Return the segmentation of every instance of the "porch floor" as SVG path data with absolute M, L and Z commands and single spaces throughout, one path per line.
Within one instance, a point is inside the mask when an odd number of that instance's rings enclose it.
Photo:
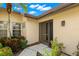
M 31 46 L 23 50 L 19 55 L 20 56 L 36 56 L 37 55 L 37 51 L 41 53 L 42 54 L 46 53 L 45 52 L 44 53 L 45 49 L 49 51 L 51 50 L 49 47 L 41 43 L 33 46 Z

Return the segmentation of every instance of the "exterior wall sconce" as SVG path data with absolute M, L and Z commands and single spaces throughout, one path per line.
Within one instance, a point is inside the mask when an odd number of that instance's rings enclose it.
M 65 26 L 65 20 L 64 20 L 62 21 L 61 22 L 61 26 Z

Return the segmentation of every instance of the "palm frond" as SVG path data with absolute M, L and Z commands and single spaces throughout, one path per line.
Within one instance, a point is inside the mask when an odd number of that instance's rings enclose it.
M 24 9 L 24 13 L 27 13 L 27 6 L 26 6 L 22 3 L 20 3 L 21 7 Z
M 2 5 L 2 3 L 0 3 L 0 8 Z

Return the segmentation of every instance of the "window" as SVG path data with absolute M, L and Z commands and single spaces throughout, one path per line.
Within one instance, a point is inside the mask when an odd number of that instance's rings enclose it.
M 6 22 L 0 21 L 0 38 L 3 37 L 7 37 L 7 29 Z
M 14 37 L 21 36 L 21 24 L 19 23 L 13 23 L 13 35 Z

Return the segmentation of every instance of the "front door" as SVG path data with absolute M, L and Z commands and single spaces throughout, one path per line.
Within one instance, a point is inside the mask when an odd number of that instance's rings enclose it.
M 49 46 L 50 46 L 50 41 L 53 40 L 53 20 L 48 20 L 50 21 L 43 22 L 39 24 L 39 38 L 40 42 L 45 44 Z

